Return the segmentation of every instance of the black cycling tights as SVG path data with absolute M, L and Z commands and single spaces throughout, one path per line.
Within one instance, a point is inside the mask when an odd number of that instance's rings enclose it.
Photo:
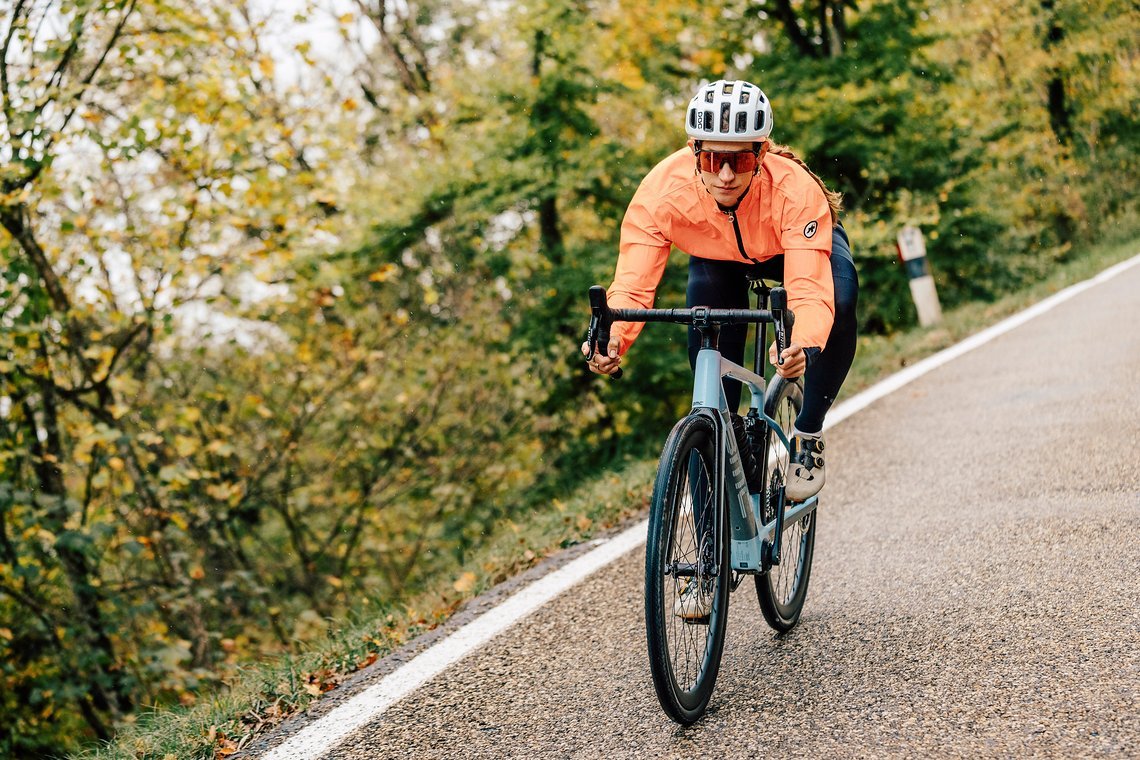
M 795 425 L 801 432 L 817 432 L 822 429 L 824 417 L 842 386 L 854 358 L 857 340 L 856 308 L 858 295 L 858 280 L 847 236 L 842 227 L 835 226 L 830 259 L 834 284 L 835 318 L 825 349 L 815 358 L 805 375 L 804 403 Z M 749 278 L 783 281 L 784 256 L 780 255 L 759 264 L 740 263 L 690 257 L 687 303 L 689 307 L 700 305 L 716 308 L 749 308 Z M 743 364 L 748 325 L 732 325 L 721 328 L 719 350 L 730 361 Z M 724 386 L 730 410 L 736 411 L 740 405 L 741 383 L 729 379 Z M 694 327 L 689 329 L 689 354 L 691 366 L 695 365 L 700 346 L 699 334 Z

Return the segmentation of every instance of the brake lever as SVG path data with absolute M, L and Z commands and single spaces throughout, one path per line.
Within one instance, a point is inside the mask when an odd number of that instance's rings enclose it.
M 587 336 L 588 344 L 588 361 L 594 357 L 598 351 L 607 357 L 610 338 L 610 328 L 612 324 L 612 316 L 606 300 L 606 289 L 600 286 L 592 286 L 589 290 L 589 296 L 592 314 Z M 619 379 L 623 374 L 623 370 L 619 368 L 609 376 L 611 380 Z
M 784 362 L 782 354 L 788 346 L 788 337 L 789 325 L 787 319 L 787 298 L 786 291 L 780 287 L 771 289 L 770 297 L 771 310 L 777 346 L 777 365 L 783 366 Z

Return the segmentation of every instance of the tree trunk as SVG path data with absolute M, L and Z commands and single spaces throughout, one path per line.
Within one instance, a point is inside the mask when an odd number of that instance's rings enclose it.
M 1070 144 L 1072 137 L 1072 128 L 1070 108 L 1066 96 L 1065 82 L 1060 65 L 1053 64 L 1050 69 L 1052 75 L 1047 85 L 1047 107 L 1049 111 L 1050 124 L 1056 138 L 1062 145 Z M 1060 25 L 1057 17 L 1054 0 L 1042 0 L 1042 8 L 1047 16 L 1048 29 L 1043 47 L 1046 53 L 1052 57 L 1056 49 L 1064 39 L 1064 31 Z
M 800 28 L 798 17 L 791 5 L 790 0 L 776 0 L 775 7 L 775 15 L 782 23 L 789 39 L 802 54 L 808 57 L 816 58 L 820 57 L 820 51 L 811 41 L 810 34 L 806 33 Z

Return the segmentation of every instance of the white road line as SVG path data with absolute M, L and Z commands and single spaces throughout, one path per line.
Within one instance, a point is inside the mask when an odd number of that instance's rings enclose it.
M 263 756 L 263 760 L 311 760 L 333 749 L 352 732 L 378 716 L 389 707 L 535 610 L 623 555 L 645 542 L 648 521 L 642 521 L 525 588 L 419 655 L 403 666 L 296 733 L 286 741 Z M 826 427 L 831 427 L 925 374 L 1017 327 L 1097 284 L 1104 282 L 1140 263 L 1139 255 L 1106 270 L 1093 278 L 1069 287 L 989 328 L 978 333 L 889 377 L 830 410 Z
M 383 679 L 300 731 L 280 746 L 263 756 L 265 760 L 309 760 L 331 750 L 348 734 L 374 718 L 396 702 L 518 621 L 590 575 L 644 542 L 648 523 L 643 521 L 526 587 L 418 656 Z
M 1109 280 L 1140 263 L 1140 254 L 1103 271 L 1090 279 L 1070 286 L 1039 302 L 974 335 L 890 376 L 830 410 L 825 421 L 825 429 L 835 425 L 878 400 L 937 368 L 1039 316 L 1091 287 Z

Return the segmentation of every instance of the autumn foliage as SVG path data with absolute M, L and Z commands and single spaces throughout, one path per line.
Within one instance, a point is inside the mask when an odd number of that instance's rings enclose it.
M 0 14 L 0 755 L 64 752 L 90 739 L 106 739 L 143 707 L 193 701 L 241 663 L 290 651 L 360 604 L 396 607 L 444 563 L 456 567 L 503 518 L 522 519 L 585 476 L 654 445 L 687 397 L 683 335 L 646 331 L 623 382 L 602 390 L 574 353 L 585 322 L 585 287 L 611 277 L 621 216 L 641 176 L 683 140 L 682 107 L 701 80 L 740 76 L 761 84 L 774 102 L 777 136 L 846 197 L 848 227 L 862 278 L 862 329 L 885 334 L 915 322 L 904 275 L 895 264 L 894 235 L 903 223 L 922 227 L 944 304 L 987 298 L 1034 279 L 1067 256 L 1073 244 L 1137 227 L 1137 8 L 1122 0 L 660 2 L 531 0 L 509 5 L 437 0 L 362 2 L 344 16 L 315 1 L 293 17 L 267 12 L 272 5 L 200 0 L 14 0 Z M 684 290 L 679 256 L 662 285 L 662 303 L 677 303 Z

